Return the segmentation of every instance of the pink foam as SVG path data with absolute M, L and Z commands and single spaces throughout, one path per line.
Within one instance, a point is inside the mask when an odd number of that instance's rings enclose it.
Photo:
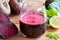
M 31 12 L 25 12 L 22 16 L 21 14 L 20 21 L 26 24 L 35 25 L 39 24 L 43 24 L 44 22 L 44 15 L 42 13 L 33 11 L 29 11 Z

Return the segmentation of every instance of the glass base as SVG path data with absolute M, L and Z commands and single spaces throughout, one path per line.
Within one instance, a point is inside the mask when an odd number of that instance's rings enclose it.
M 26 35 L 22 34 L 23 37 L 28 37 Z

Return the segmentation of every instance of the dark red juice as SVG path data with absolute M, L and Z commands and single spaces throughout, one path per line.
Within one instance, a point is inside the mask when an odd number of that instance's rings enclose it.
M 46 23 L 46 20 L 43 14 L 40 13 L 35 11 L 28 11 L 30 12 L 26 12 L 20 16 L 20 28 L 22 33 L 28 37 L 32 38 L 36 38 L 42 35 L 45 31 L 46 25 L 45 27 Z

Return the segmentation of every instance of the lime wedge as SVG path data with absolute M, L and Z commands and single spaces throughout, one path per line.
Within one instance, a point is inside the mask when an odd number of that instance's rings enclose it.
M 58 16 L 53 16 L 49 21 L 50 25 L 54 28 L 60 28 L 60 17 Z

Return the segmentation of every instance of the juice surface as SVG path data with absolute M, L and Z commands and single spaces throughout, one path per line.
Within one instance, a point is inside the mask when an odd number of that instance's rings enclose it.
M 32 25 L 43 24 L 44 22 L 44 15 L 42 13 L 33 11 L 28 11 L 30 12 L 25 12 L 22 16 L 21 14 L 20 21 L 26 24 Z

